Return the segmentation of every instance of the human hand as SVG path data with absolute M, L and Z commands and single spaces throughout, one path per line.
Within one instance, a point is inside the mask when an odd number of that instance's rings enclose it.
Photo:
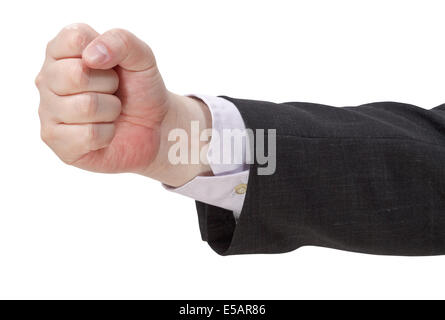
M 40 93 L 39 115 L 41 120 L 41 137 L 65 163 L 90 171 L 111 173 L 124 172 L 132 172 L 145 175 L 174 186 L 179 186 L 196 176 L 210 171 L 208 165 L 201 163 L 197 165 L 171 165 L 167 158 L 169 143 L 167 139 L 168 132 L 175 128 L 182 128 L 189 132 L 190 121 L 198 120 L 203 130 L 211 126 L 210 114 L 207 108 L 200 100 L 176 95 L 168 91 L 158 70 L 155 58 L 150 47 L 128 31 L 117 29 L 111 30 L 100 35 L 88 25 L 76 24 L 64 28 L 47 46 L 46 57 L 43 67 L 36 79 L 36 84 Z

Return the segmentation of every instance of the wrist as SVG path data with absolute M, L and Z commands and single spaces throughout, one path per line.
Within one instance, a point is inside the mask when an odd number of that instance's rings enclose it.
M 201 141 L 200 136 L 204 130 L 212 128 L 211 114 L 206 104 L 201 100 L 197 98 L 177 95 L 173 93 L 169 93 L 168 111 L 161 125 L 159 133 L 159 150 L 155 159 L 143 173 L 144 175 L 162 182 L 173 187 L 178 187 L 188 182 L 197 176 L 211 174 L 211 169 L 207 162 L 207 156 L 192 160 L 192 153 L 207 154 L 210 137 L 205 141 Z M 179 152 L 185 152 L 184 157 L 187 161 L 175 164 L 169 156 L 169 150 L 179 142 L 168 137 L 172 130 L 179 130 L 186 134 L 187 140 L 187 150 L 180 149 Z M 192 134 L 192 125 L 199 129 L 196 135 Z M 191 150 L 194 148 L 200 150 Z

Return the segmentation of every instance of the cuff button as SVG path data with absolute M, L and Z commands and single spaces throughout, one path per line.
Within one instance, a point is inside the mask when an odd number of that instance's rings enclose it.
M 247 184 L 243 184 L 243 183 L 238 185 L 234 188 L 235 192 L 235 193 L 240 194 L 245 194 L 247 189 Z

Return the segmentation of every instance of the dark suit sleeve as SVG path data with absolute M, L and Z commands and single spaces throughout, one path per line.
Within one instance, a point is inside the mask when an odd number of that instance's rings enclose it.
M 239 221 L 235 222 L 232 212 L 202 203 L 196 202 L 202 238 L 217 252 L 222 255 L 256 253 L 278 253 L 287 252 L 303 246 L 319 246 L 364 253 L 391 255 L 432 255 L 445 254 L 445 104 L 428 111 L 412 105 L 389 102 L 375 103 L 354 107 L 341 108 L 309 103 L 288 103 L 278 104 L 267 102 L 243 100 L 224 97 L 234 103 L 241 114 L 248 129 L 276 129 L 276 172 L 272 175 L 257 175 L 258 163 L 251 164 L 247 192 Z

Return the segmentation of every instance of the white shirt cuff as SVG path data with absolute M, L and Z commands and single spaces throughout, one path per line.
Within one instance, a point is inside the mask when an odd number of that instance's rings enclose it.
M 233 212 L 235 218 L 238 219 L 240 215 L 244 201 L 248 181 L 249 169 L 241 172 L 217 176 L 198 176 L 181 187 L 174 188 L 164 185 L 166 189 L 178 193 L 196 200 L 202 202 L 229 210 Z
M 232 143 L 225 144 L 223 139 L 211 139 L 209 145 L 209 149 L 207 154 L 208 160 L 214 176 L 198 176 L 181 187 L 175 188 L 164 185 L 167 190 L 184 195 L 202 202 L 229 210 L 233 211 L 235 218 L 239 217 L 244 202 L 245 194 L 247 187 L 249 172 L 249 167 L 246 163 L 245 157 L 247 141 L 242 144 L 242 148 L 234 148 Z M 231 102 L 225 99 L 219 97 L 199 95 L 191 95 L 202 100 L 209 108 L 212 119 L 212 129 L 219 137 L 223 137 L 223 130 L 245 130 L 245 124 L 236 106 Z M 230 162 L 222 161 L 222 156 L 228 154 L 232 154 L 232 159 L 241 159 L 241 161 Z

